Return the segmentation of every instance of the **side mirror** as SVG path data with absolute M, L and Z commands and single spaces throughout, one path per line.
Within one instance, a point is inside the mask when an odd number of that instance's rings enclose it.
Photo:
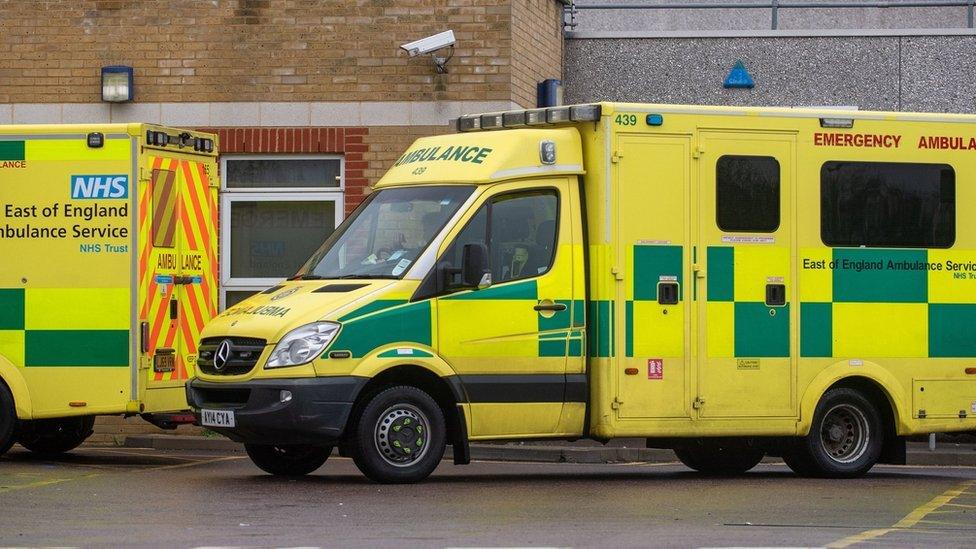
M 462 284 L 466 287 L 470 287 L 485 288 L 491 285 L 491 275 L 489 267 L 487 246 L 482 243 L 474 243 L 464 245 L 462 253 L 461 280 Z

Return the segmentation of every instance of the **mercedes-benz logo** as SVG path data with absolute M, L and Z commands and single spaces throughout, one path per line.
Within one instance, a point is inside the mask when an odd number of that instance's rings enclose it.
M 231 357 L 232 349 L 232 341 L 228 339 L 224 339 L 218 346 L 214 355 L 213 364 L 215 371 L 222 371 Z

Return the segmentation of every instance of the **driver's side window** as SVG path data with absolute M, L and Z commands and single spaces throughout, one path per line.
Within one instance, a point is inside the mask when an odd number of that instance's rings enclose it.
M 482 243 L 487 246 L 493 284 L 534 277 L 548 271 L 552 266 L 557 242 L 558 206 L 558 197 L 555 190 L 537 191 L 506 194 L 495 197 L 483 205 L 443 255 L 443 260 L 449 262 L 455 270 L 447 282 L 448 288 L 459 286 L 463 249 L 466 244 Z

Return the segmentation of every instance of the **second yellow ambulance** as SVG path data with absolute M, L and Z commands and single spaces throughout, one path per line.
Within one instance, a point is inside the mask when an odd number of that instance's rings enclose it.
M 194 420 L 186 411 L 184 383 L 193 375 L 200 329 L 216 312 L 216 249 L 217 195 L 216 144 L 215 135 L 144 124 L 102 124 L 94 125 L 0 125 L 0 455 L 16 442 L 37 453 L 60 453 L 74 448 L 92 434 L 95 415 L 140 415 L 164 428 Z

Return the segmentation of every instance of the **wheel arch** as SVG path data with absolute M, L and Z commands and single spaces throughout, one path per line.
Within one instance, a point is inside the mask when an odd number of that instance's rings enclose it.
M 444 416 L 447 430 L 447 439 L 454 446 L 455 463 L 466 463 L 468 454 L 467 419 L 462 406 L 467 401 L 462 389 L 458 383 L 452 383 L 450 378 L 446 377 L 423 365 L 412 363 L 399 363 L 390 366 L 372 376 L 366 384 L 359 390 L 350 418 L 358 418 L 369 399 L 387 387 L 402 385 L 413 386 L 427 393 L 437 402 Z
M 13 398 L 17 417 L 21 420 L 27 420 L 33 418 L 30 394 L 26 381 L 18 368 L 2 355 L 0 355 L 0 383 L 3 383 L 11 393 Z
M 803 435 L 808 434 L 812 426 L 812 419 L 817 406 L 825 394 L 831 390 L 839 388 L 847 388 L 858 392 L 871 402 L 880 415 L 883 431 L 883 445 L 879 462 L 905 464 L 905 441 L 897 435 L 901 429 L 901 423 L 900 406 L 904 405 L 891 388 L 877 378 L 866 375 L 856 374 L 851 374 L 834 380 L 817 394 L 817 397 L 801 415 L 804 419 Z

